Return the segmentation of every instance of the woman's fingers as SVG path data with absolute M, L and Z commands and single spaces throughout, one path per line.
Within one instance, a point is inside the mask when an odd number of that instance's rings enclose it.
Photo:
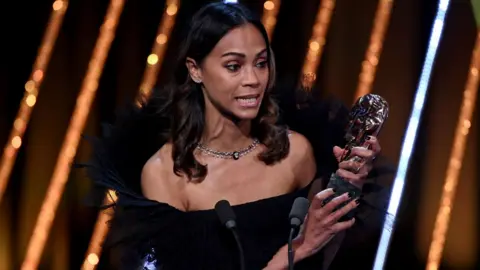
M 353 226 L 355 222 L 355 218 L 352 218 L 352 219 L 334 224 L 331 228 L 333 233 L 335 234 L 339 232 L 347 229 Z
M 345 202 L 349 200 L 349 198 L 350 198 L 348 193 L 345 193 L 341 195 L 334 198 L 329 202 L 322 207 L 322 212 L 328 215 L 332 212 L 333 212 L 336 207 Z
M 368 176 L 369 171 L 366 171 L 370 168 L 365 166 L 363 167 L 358 168 L 358 172 L 354 173 L 352 168 L 351 171 L 346 169 L 340 169 L 336 171 L 337 175 L 345 179 L 357 181 L 361 180 Z M 362 170 L 362 168 L 365 168 L 365 170 Z
M 327 243 L 340 231 L 350 228 L 354 223 L 354 219 L 341 222 L 337 222 L 340 218 L 352 210 L 358 205 L 356 201 L 352 201 L 336 210 L 339 206 L 351 199 L 348 193 L 345 193 L 339 196 L 334 197 L 332 200 L 325 204 L 322 203 L 334 194 L 333 189 L 328 189 L 318 193 L 314 198 L 313 198 L 309 213 L 306 219 L 305 236 L 308 241 L 307 245 L 312 247 L 312 250 L 317 250 L 322 247 Z
M 361 158 L 366 161 L 373 159 L 375 152 L 372 150 L 367 149 L 369 148 L 363 147 L 353 147 L 351 151 L 350 156 L 357 156 Z
M 381 152 L 381 148 L 380 144 L 378 140 L 375 136 L 369 136 L 369 139 L 368 137 L 367 142 L 370 148 L 374 153 L 375 156 Z
M 312 200 L 311 207 L 311 209 L 318 209 L 322 208 L 323 205 L 323 201 L 330 197 L 330 196 L 334 195 L 334 193 L 333 189 L 329 188 L 331 189 L 326 189 L 316 194 Z
M 361 167 L 363 164 L 360 163 L 353 160 L 346 160 L 348 161 L 343 161 L 339 163 L 339 167 L 340 169 L 344 169 L 350 171 L 356 171 L 356 169 Z
M 357 198 L 357 200 L 353 200 L 333 213 L 326 219 L 328 219 L 327 222 L 332 223 L 332 224 L 336 222 L 342 217 L 357 207 L 359 203 Z

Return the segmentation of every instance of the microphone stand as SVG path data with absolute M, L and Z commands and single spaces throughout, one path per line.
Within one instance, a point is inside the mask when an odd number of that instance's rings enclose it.
M 237 229 L 235 213 L 234 212 L 228 201 L 224 200 L 220 200 L 222 201 L 217 202 L 215 206 L 216 211 L 221 223 L 233 234 L 238 250 L 241 270 L 246 270 L 245 263 L 245 259 L 244 252 L 243 248 L 241 244 L 240 237 L 236 229 Z
M 302 225 L 309 208 L 309 202 L 307 198 L 299 197 L 295 199 L 289 215 L 290 223 L 290 230 L 287 247 L 288 251 L 288 270 L 294 270 L 294 262 L 293 239 L 297 233 L 297 229 Z
M 294 235 L 296 234 L 296 227 L 292 227 L 290 230 L 288 241 L 288 268 L 289 270 L 293 270 L 294 268 L 294 259 L 293 242 Z
M 235 239 L 237 246 L 239 254 L 240 264 L 240 269 L 242 270 L 246 270 L 245 267 L 245 261 L 243 248 L 241 244 L 240 238 L 235 228 L 231 228 L 231 231 Z

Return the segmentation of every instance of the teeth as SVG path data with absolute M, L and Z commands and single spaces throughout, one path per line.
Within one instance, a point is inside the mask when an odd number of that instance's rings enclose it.
M 241 105 L 243 105 L 247 106 L 256 104 L 257 100 L 257 98 L 237 98 L 237 99 Z
M 238 99 L 244 101 L 249 102 L 255 102 L 256 100 L 256 98 L 240 98 Z

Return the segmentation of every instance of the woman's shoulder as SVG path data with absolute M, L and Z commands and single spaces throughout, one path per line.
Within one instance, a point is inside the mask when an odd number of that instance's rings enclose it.
M 287 156 L 287 160 L 290 167 L 295 176 L 295 180 L 301 188 L 302 187 L 306 186 L 311 182 L 314 177 L 316 173 L 316 164 L 314 156 L 312 147 L 309 141 L 305 136 L 300 133 L 290 130 L 288 130 L 290 146 L 289 155 Z
M 289 130 L 287 130 L 291 148 L 291 152 L 311 151 L 312 149 L 311 145 L 308 139 L 302 134 L 296 131 L 288 129 Z
M 182 198 L 181 194 L 186 182 L 179 176 L 173 173 L 172 147 L 171 143 L 166 143 L 151 157 L 146 162 L 142 169 L 141 176 L 141 184 L 142 194 L 148 199 L 153 200 L 167 204 L 178 209 L 184 209 L 184 204 L 181 199 Z

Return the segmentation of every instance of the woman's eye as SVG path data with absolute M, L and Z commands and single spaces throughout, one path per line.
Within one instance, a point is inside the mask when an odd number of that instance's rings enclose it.
M 238 64 L 229 64 L 225 66 L 227 67 L 226 68 L 230 71 L 234 72 L 238 71 L 239 68 L 240 70 L 240 65 Z
M 269 61 L 261 61 L 256 64 L 256 66 L 260 68 L 265 68 L 267 66 L 268 62 Z

